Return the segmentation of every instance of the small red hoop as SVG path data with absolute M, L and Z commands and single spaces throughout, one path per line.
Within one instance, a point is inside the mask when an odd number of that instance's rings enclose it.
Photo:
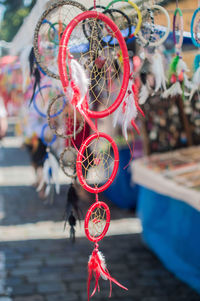
M 93 242 L 97 242 L 101 240 L 106 234 L 108 230 L 110 223 L 110 212 L 109 208 L 107 204 L 103 202 L 95 202 L 89 209 L 86 215 L 84 227 L 85 229 L 85 233 L 88 239 L 89 240 Z M 97 208 L 101 208 L 101 207 L 105 210 L 106 214 L 106 217 L 105 224 L 104 228 L 102 232 L 99 236 L 95 237 L 90 234 L 89 227 L 89 222 L 92 214 Z
M 117 146 L 113 139 L 108 135 L 104 133 L 95 133 L 87 138 L 83 143 L 78 153 L 77 158 L 76 166 L 77 174 L 79 181 L 83 188 L 92 193 L 97 193 L 95 194 L 102 192 L 108 188 L 111 184 L 113 182 L 118 170 L 119 162 L 119 154 Z M 86 148 L 90 143 L 91 141 L 96 139 L 101 138 L 101 137 L 106 139 L 107 140 L 108 140 L 112 147 L 114 154 L 114 166 L 111 174 L 110 177 L 105 184 L 104 184 L 100 187 L 96 187 L 94 188 L 88 185 L 83 175 L 82 168 L 82 163 L 84 158 L 84 153 L 86 149 Z
M 103 118 L 109 115 L 115 111 L 118 107 L 122 101 L 125 95 L 129 80 L 130 69 L 128 51 L 123 37 L 119 29 L 115 23 L 111 19 L 105 15 L 99 12 L 95 11 L 89 11 L 81 13 L 77 16 L 69 23 L 64 32 L 60 41 L 58 59 L 58 63 L 60 78 L 65 92 L 69 84 L 69 80 L 68 75 L 66 64 L 67 54 L 68 43 L 71 35 L 74 29 L 78 23 L 86 19 L 90 18 L 95 18 L 100 20 L 106 23 L 111 29 L 114 33 L 119 43 L 119 47 L 121 48 L 122 54 L 124 71 L 123 72 L 123 79 L 121 89 L 116 99 L 110 107 L 102 111 L 93 111 L 86 107 L 86 114 L 91 118 Z

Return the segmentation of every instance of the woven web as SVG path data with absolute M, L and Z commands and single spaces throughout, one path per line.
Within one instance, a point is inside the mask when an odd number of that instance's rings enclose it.
M 105 208 L 102 206 L 98 206 L 100 207 L 95 208 L 92 212 L 90 216 L 88 227 L 89 232 L 92 237 L 95 238 L 99 237 L 103 232 L 105 228 L 106 224 L 106 222 L 107 214 Z
M 93 140 L 90 143 L 86 148 L 82 158 L 82 173 L 86 183 L 91 187 L 96 188 L 101 186 L 107 182 L 109 180 L 113 170 L 114 165 L 114 161 L 115 161 L 112 147 L 109 141 L 106 139 L 100 137 Z
M 84 124 L 83 118 L 77 110 L 75 111 L 74 107 L 70 104 L 67 98 L 62 96 L 60 96 L 53 100 L 53 102 L 49 105 L 48 116 L 48 120 L 50 127 L 59 137 L 66 138 L 70 138 L 74 137 L 74 133 L 76 135 L 82 131 Z
M 131 28 L 130 33 L 128 28 L 129 26 L 129 25 L 126 18 L 122 15 L 118 13 L 118 14 L 114 12 L 111 12 L 111 17 L 116 24 L 120 29 L 121 30 L 124 37 L 128 37 L 128 32 L 129 34 L 129 36 L 134 33 L 136 26 L 137 28 L 138 20 L 138 16 L 137 12 L 132 5 L 131 5 L 127 2 L 120 1 L 120 2 L 113 3 L 110 7 L 109 5 L 109 10 L 111 9 L 115 9 L 119 10 L 126 15 L 129 19 Z M 106 13 L 106 12 L 107 11 L 103 12 Z
M 72 32 L 67 46 L 70 52 L 74 57 L 84 68 L 86 75 L 90 82 L 89 85 L 89 109 L 95 111 L 100 111 L 105 110 L 113 104 L 120 92 L 122 85 L 123 66 L 120 61 L 121 52 L 118 46 L 118 42 L 115 35 L 112 31 L 111 28 L 102 21 L 94 18 L 90 19 L 86 19 L 82 22 L 78 23 Z
M 151 37 L 153 32 L 154 32 L 154 18 L 153 11 L 152 11 L 149 9 L 144 9 L 140 12 L 142 12 L 142 22 L 140 30 L 140 32 L 143 37 L 146 41 L 149 41 Z
M 37 40 L 38 49 L 41 65 L 42 67 L 46 67 L 49 71 L 58 75 L 58 65 L 57 60 L 59 48 L 59 42 L 61 38 L 63 32 L 65 28 L 73 18 L 82 12 L 84 12 L 79 8 L 69 4 L 63 5 L 58 7 L 51 10 L 43 20 L 42 24 L 40 26 L 38 33 L 38 42 Z
M 72 178 L 76 177 L 76 161 L 77 155 L 76 150 L 71 147 L 67 147 L 61 155 L 60 158 L 60 164 L 63 171 L 68 177 Z
M 43 138 L 42 136 L 44 142 L 48 145 L 48 144 L 52 144 L 51 143 L 54 138 L 55 137 L 53 132 L 52 131 L 49 127 L 48 125 L 47 128 L 46 126 L 43 134 Z
M 154 22 L 153 29 L 153 34 L 151 38 L 152 42 L 160 40 L 165 34 L 168 23 L 167 24 L 167 19 L 165 15 L 161 10 L 154 8 L 153 9 Z
M 154 43 L 160 40 L 165 34 L 166 29 L 167 25 L 167 19 L 163 12 L 160 10 L 155 8 L 151 8 L 151 9 L 148 8 L 142 11 L 142 20 L 141 33 L 144 39 L 147 41 Z

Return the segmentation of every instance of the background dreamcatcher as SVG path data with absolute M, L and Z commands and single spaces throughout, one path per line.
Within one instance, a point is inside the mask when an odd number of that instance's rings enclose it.
M 37 62 L 40 66 L 43 71 L 49 76 L 54 78 L 59 79 L 58 69 L 57 65 L 57 61 L 59 46 L 59 42 L 61 37 L 64 30 L 71 20 L 72 20 L 81 12 L 87 10 L 82 4 L 75 1 L 67 0 L 62 0 L 52 4 L 48 9 L 44 11 L 37 24 L 35 29 L 34 36 L 34 51 Z

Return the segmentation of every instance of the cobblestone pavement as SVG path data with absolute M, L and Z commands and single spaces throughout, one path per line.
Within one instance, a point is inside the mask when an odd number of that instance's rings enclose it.
M 68 233 L 63 231 L 63 216 L 66 194 L 66 187 L 62 186 L 61 194 L 52 205 L 46 205 L 39 199 L 35 190 L 31 185 L 34 180 L 34 176 L 25 150 L 20 149 L 20 140 L 12 137 L 4 139 L 4 148 L 0 150 L 0 256 L 0 301 L 87 301 L 86 287 L 87 281 L 87 260 L 92 251 L 92 245 L 84 236 L 82 224 L 77 226 L 77 242 L 73 244 L 67 239 Z M 108 268 L 112 276 L 129 288 L 128 292 L 113 285 L 112 301 L 166 301 L 185 300 L 189 301 L 200 300 L 200 296 L 187 286 L 178 280 L 166 270 L 154 255 L 146 248 L 141 239 L 141 227 L 138 219 L 134 217 L 134 213 L 124 210 L 120 210 L 111 204 L 112 224 L 107 236 L 100 244 L 100 249 L 105 256 Z M 92 300 L 104 301 L 108 299 L 109 291 L 109 281 L 100 280 L 100 293 L 95 295 Z M 89 197 L 82 203 L 84 212 L 89 206 L 91 201 Z

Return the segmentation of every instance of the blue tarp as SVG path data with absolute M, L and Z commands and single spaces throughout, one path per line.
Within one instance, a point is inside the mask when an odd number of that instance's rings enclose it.
M 146 243 L 156 254 L 166 267 L 180 279 L 185 282 L 200 293 L 200 212 L 183 202 L 167 196 L 161 195 L 155 192 L 140 186 L 138 197 L 138 206 L 137 211 L 143 227 L 143 238 Z

